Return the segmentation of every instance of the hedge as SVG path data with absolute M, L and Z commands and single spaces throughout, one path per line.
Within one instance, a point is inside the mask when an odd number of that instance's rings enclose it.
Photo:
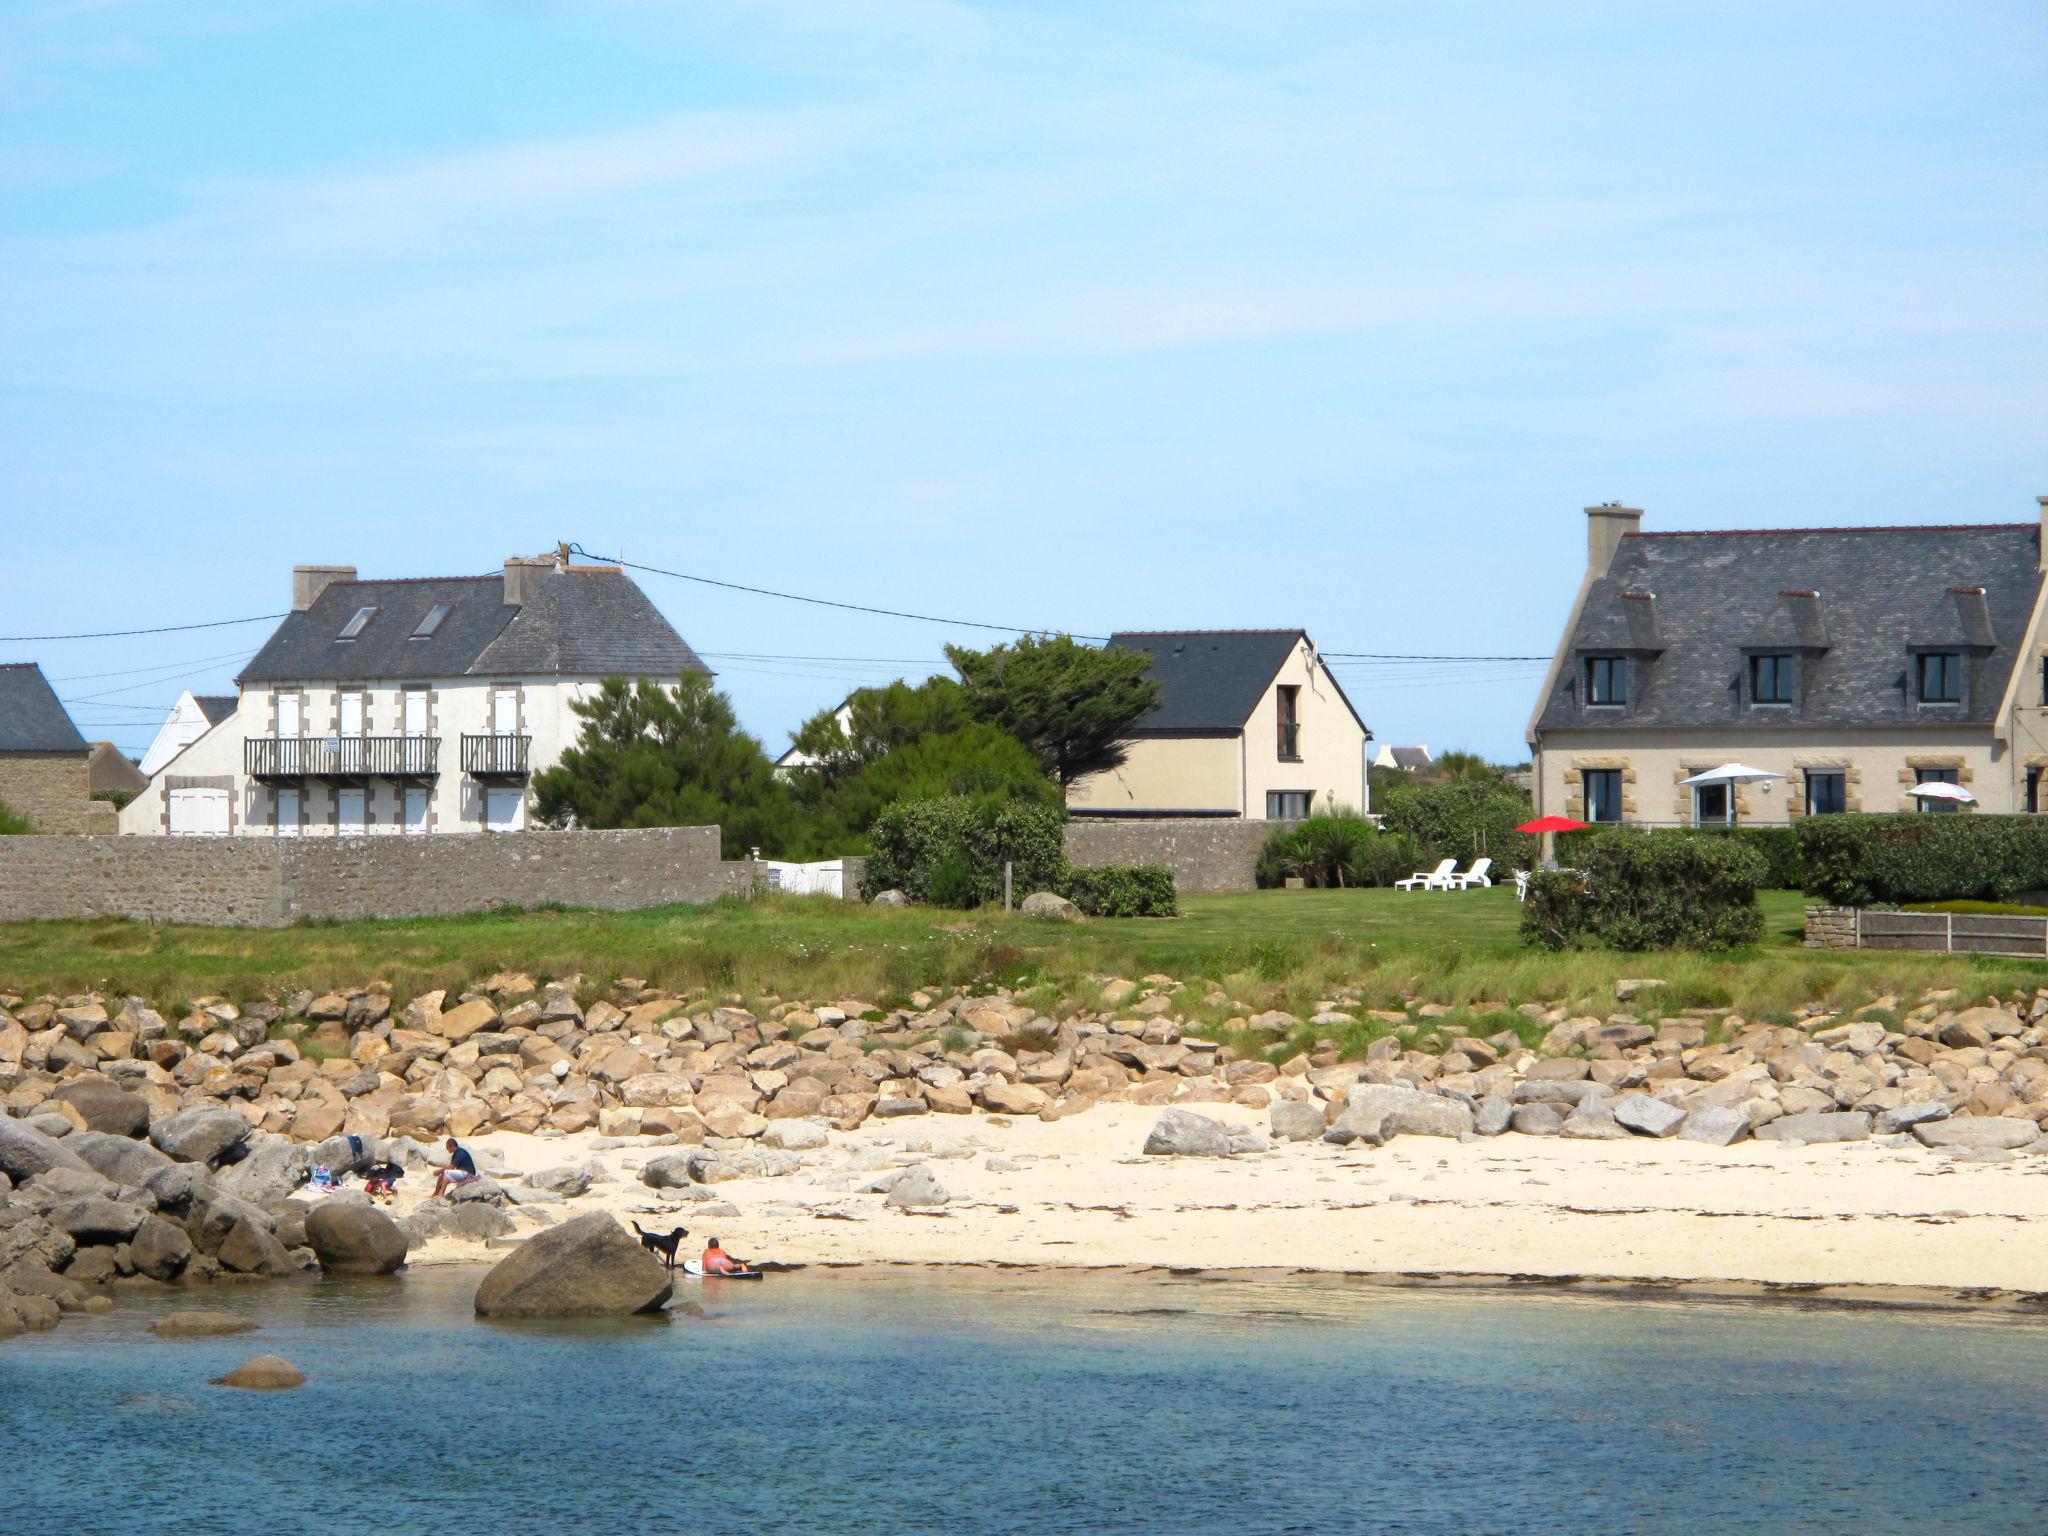
M 2021 892 L 2048 888 L 2048 817 L 2013 815 L 1896 813 L 1832 815 L 1805 819 L 1798 827 L 1805 872 L 1804 889 L 1832 905 L 1846 906 L 1956 900 L 2004 901 Z
M 1064 812 L 1041 804 L 999 802 L 986 797 L 952 796 L 899 802 L 884 809 L 869 832 L 870 850 L 862 883 L 862 896 L 869 899 L 884 890 L 899 889 L 914 902 L 970 909 L 1002 899 L 1005 861 L 1014 864 L 1014 893 L 1019 897 L 1037 890 L 1060 890 L 1068 873 L 1063 851 Z
M 1755 896 L 1768 866 L 1762 853 L 1734 838 L 1657 835 L 1626 831 L 1609 832 L 1592 843 L 1579 870 L 1540 872 L 1531 878 L 1520 927 L 1525 942 L 1553 949 L 1592 945 L 1627 951 L 1662 949 L 1723 950 L 1755 943 L 1763 933 L 1763 918 Z
M 1762 885 L 1766 889 L 1797 890 L 1805 886 L 1804 858 L 1797 828 L 1790 826 L 1758 826 L 1738 824 L 1734 826 L 1709 826 L 1655 829 L 1651 835 L 1661 839 L 1698 838 L 1730 840 L 1757 851 L 1766 862 Z M 1620 828 L 1598 827 L 1584 831 L 1560 834 L 1557 840 L 1559 862 L 1571 867 L 1582 867 L 1599 841 L 1626 831 Z
M 1102 866 L 1085 868 L 1069 867 L 1063 893 L 1087 915 L 1114 917 L 1170 917 L 1178 914 L 1175 880 L 1171 870 L 1160 866 Z

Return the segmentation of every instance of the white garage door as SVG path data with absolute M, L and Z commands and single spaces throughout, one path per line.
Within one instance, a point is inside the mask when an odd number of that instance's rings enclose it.
M 524 826 L 524 792 L 519 789 L 502 789 L 492 788 L 486 790 L 486 830 L 493 832 L 508 832 L 521 830 Z
M 229 833 L 229 791 L 224 788 L 187 788 L 170 790 L 168 795 L 169 829 L 173 835 L 210 835 L 223 836 Z

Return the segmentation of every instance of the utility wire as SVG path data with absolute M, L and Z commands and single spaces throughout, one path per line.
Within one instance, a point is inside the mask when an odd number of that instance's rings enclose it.
M 34 643 L 143 636 L 199 630 L 277 620 L 287 615 L 280 613 L 238 619 L 113 631 L 34 635 L 0 636 L 0 644 Z

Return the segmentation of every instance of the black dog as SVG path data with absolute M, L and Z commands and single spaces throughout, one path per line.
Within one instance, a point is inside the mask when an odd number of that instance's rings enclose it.
M 664 1261 L 666 1268 L 672 1271 L 676 1268 L 678 1247 L 682 1239 L 688 1236 L 688 1230 L 680 1226 L 665 1235 L 646 1231 L 635 1220 L 632 1225 L 644 1248 Z

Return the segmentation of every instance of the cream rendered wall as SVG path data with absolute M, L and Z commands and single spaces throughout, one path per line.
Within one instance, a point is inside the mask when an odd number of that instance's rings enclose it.
M 1245 778 L 1245 816 L 1255 819 L 1265 818 L 1267 791 L 1310 791 L 1313 811 L 1327 811 L 1340 806 L 1355 810 L 1363 808 L 1366 733 L 1343 699 L 1327 669 L 1306 642 L 1297 645 L 1268 688 L 1246 725 Z M 1285 685 L 1299 686 L 1299 762 L 1282 762 L 1278 752 L 1278 687 Z
M 144 789 L 120 811 L 116 822 L 120 835 L 167 835 L 168 788 L 173 780 L 210 779 L 231 782 L 230 807 L 234 834 L 246 831 L 252 808 L 247 782 L 242 778 L 241 711 L 236 711 L 182 750 L 154 775 Z
M 1132 741 L 1126 763 L 1117 770 L 1084 776 L 1069 787 L 1068 806 L 1103 811 L 1201 812 L 1239 814 L 1242 776 L 1239 738 L 1234 735 L 1210 737 L 1148 737 Z
M 1636 824 L 1685 824 L 1691 821 L 1691 791 L 1677 782 L 1693 773 L 1734 760 L 1787 775 L 1787 779 L 1738 788 L 1736 810 L 1740 822 L 1784 825 L 1804 814 L 1804 770 L 1843 771 L 1849 811 L 1894 812 L 1920 809 L 1909 793 L 1916 766 L 1953 766 L 1984 812 L 2008 813 L 2025 808 L 2016 794 L 2013 751 L 1992 741 L 1987 727 L 1953 729 L 1700 732 L 1614 730 L 1545 732 L 1536 764 L 1537 814 L 1584 815 L 1577 770 L 1614 767 L 1623 770 L 1624 821 Z

